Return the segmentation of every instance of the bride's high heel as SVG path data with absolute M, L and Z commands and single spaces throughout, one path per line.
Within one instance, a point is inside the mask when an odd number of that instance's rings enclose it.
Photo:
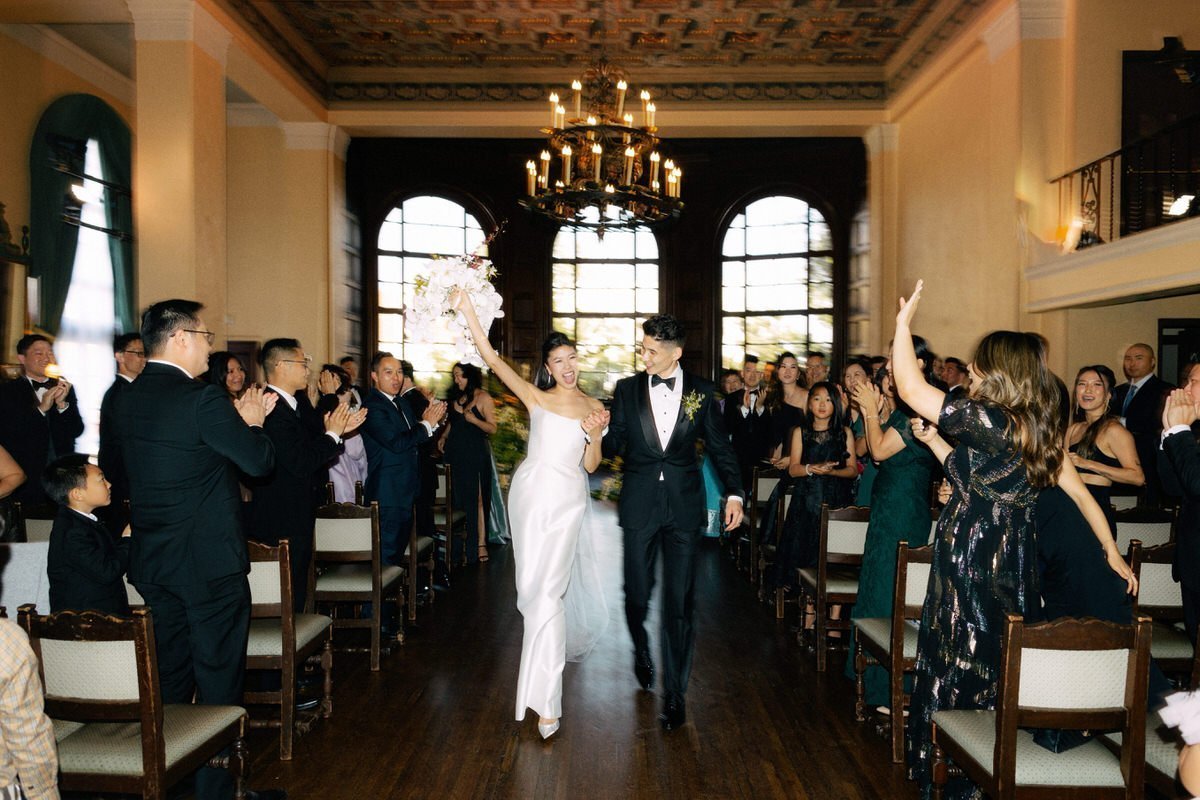
M 556 719 L 549 723 L 543 723 L 539 718 L 538 726 L 538 730 L 543 740 L 549 739 L 552 735 L 558 731 L 560 727 L 560 720 Z

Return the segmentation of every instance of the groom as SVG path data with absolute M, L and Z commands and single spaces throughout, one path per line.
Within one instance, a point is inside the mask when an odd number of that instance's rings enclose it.
M 655 563 L 660 547 L 663 553 L 662 650 L 665 700 L 660 722 L 667 731 L 685 724 L 684 696 L 690 673 L 694 644 L 693 615 L 694 555 L 706 524 L 705 494 L 696 449 L 697 439 L 702 439 L 727 496 L 724 522 L 727 530 L 738 527 L 743 516 L 738 465 L 717 406 L 713 383 L 683 372 L 678 363 L 686 340 L 683 326 L 671 315 L 657 315 L 643 323 L 642 357 L 645 373 L 619 380 L 614 391 L 610 425 L 603 441 L 604 455 L 624 458 L 624 480 L 619 502 L 619 517 L 624 537 L 625 612 L 635 648 L 634 672 L 642 688 L 653 689 L 654 669 L 644 623 L 654 582 Z

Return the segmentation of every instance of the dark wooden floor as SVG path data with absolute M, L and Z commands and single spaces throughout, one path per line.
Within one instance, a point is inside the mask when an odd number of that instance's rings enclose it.
M 660 697 L 637 690 L 632 673 L 631 642 L 621 610 L 619 529 L 611 506 L 596 504 L 595 526 L 609 567 L 611 623 L 605 637 L 585 662 L 566 666 L 562 730 L 545 744 L 538 736 L 535 715 L 516 723 L 513 704 L 523 622 L 515 607 L 511 548 L 493 548 L 491 562 L 455 572 L 452 589 L 423 610 L 405 645 L 385 659 L 381 673 L 369 673 L 365 654 L 336 654 L 334 716 L 297 741 L 294 761 L 278 762 L 277 733 L 253 732 L 253 788 L 285 787 L 293 798 L 812 798 L 817 799 L 916 798 L 917 790 L 890 761 L 888 744 L 868 726 L 853 722 L 853 684 L 842 676 L 843 657 L 833 657 L 828 672 L 817 675 L 812 655 L 798 648 L 787 624 L 779 625 L 715 541 L 704 544 L 697 563 L 697 651 L 688 697 L 688 725 L 667 735 L 655 721 Z

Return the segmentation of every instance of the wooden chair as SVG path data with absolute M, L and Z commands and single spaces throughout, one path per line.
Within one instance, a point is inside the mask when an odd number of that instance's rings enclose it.
M 867 665 L 880 665 L 888 671 L 890 704 L 890 734 L 893 763 L 902 763 L 903 757 L 905 720 L 902 711 L 907 707 L 910 698 L 904 689 L 904 676 L 915 671 L 918 629 L 928 586 L 933 550 L 931 545 L 912 548 L 902 541 L 898 546 L 893 601 L 893 615 L 889 618 L 864 618 L 852 620 L 856 630 L 855 647 L 856 696 L 855 713 L 856 721 L 865 722 L 865 673 Z
M 355 481 L 354 489 L 355 493 L 354 505 L 365 506 L 365 495 L 362 481 Z M 332 504 L 336 502 L 334 482 L 328 481 L 325 485 L 325 504 Z
M 798 569 L 801 592 L 800 605 L 802 612 L 811 600 L 815 610 L 814 640 L 818 672 L 824 672 L 831 630 L 848 632 L 850 628 L 850 608 L 857 599 L 858 581 L 870 512 L 870 508 L 853 506 L 837 509 L 822 505 L 820 521 L 818 562 L 816 567 Z M 835 620 L 829 618 L 829 608 L 834 605 L 842 605 L 842 617 Z M 804 637 L 803 618 L 799 636 Z
M 935 712 L 932 719 L 934 796 L 940 798 L 953 764 L 990 797 L 1003 799 L 1028 797 L 1061 799 L 1142 798 L 1144 777 L 1146 693 L 1150 648 L 1150 619 L 1138 616 L 1132 625 L 1118 625 L 1104 621 L 1067 619 L 1026 626 L 1019 614 L 1008 614 L 1004 626 L 996 710 L 944 710 Z M 1035 743 L 1030 728 L 1085 730 L 1120 730 L 1124 744 L 1117 756 L 1096 739 L 1057 755 Z
M 409 542 L 404 551 L 407 566 L 404 572 L 404 584 L 408 621 L 415 622 L 418 603 L 419 579 L 419 568 L 424 566 L 432 579 L 436 558 L 436 539 L 431 536 L 420 536 L 418 532 L 418 517 L 414 508 Z M 435 594 L 430 590 L 428 597 L 432 604 Z M 412 541 L 417 543 L 415 548 L 411 546 Z
M 1129 555 L 1130 566 L 1139 581 L 1139 592 L 1132 598 L 1134 614 L 1145 614 L 1153 620 L 1151 654 L 1162 670 L 1170 674 L 1191 676 L 1195 654 L 1194 649 L 1186 634 L 1179 626 L 1183 619 L 1182 587 L 1173 579 L 1172 570 L 1175 547 L 1173 543 L 1145 548 L 1140 540 L 1135 539 L 1130 544 Z
M 1127 552 L 1131 542 L 1135 539 L 1141 540 L 1144 547 L 1157 546 L 1174 541 L 1174 530 L 1175 516 L 1174 512 L 1145 508 L 1136 508 L 1116 512 L 1116 541 L 1120 552 Z
M 753 470 L 749 496 L 746 503 L 747 521 L 749 530 L 746 542 L 748 556 L 746 560 L 750 581 L 761 588 L 761 574 L 764 564 L 761 550 L 763 538 L 760 533 L 761 518 L 765 512 L 772 493 L 781 481 L 782 473 L 774 467 L 755 466 Z M 739 538 L 737 560 L 739 569 L 743 569 L 742 546 Z
M 395 598 L 400 629 L 395 639 L 403 644 L 403 613 L 404 593 L 400 588 L 404 572 L 400 567 L 382 564 L 378 504 L 373 501 L 369 507 L 337 503 L 320 507 L 316 515 L 314 561 L 324 567 L 316 579 L 312 596 L 317 604 L 332 608 L 353 603 L 352 611 L 357 612 L 362 603 L 370 603 L 372 612 L 370 618 L 361 618 L 355 613 L 347 617 L 330 612 L 334 628 L 365 628 L 370 630 L 370 667 L 373 672 L 380 670 L 381 636 L 381 621 L 384 597 Z M 364 648 L 345 648 L 351 652 L 362 652 Z
M 436 467 L 437 484 L 435 494 L 433 513 L 435 540 L 442 542 L 444 550 L 447 575 L 453 570 L 453 538 L 460 537 L 463 543 L 461 566 L 467 565 L 467 549 L 468 533 L 466 529 L 466 512 L 454 508 L 453 497 L 452 469 L 449 465 L 439 463 Z
M 762 571 L 769 564 L 773 564 L 776 559 L 779 545 L 792 498 L 792 493 L 788 491 L 780 494 L 777 498 L 775 521 L 771 541 L 763 543 L 762 548 L 765 563 L 760 570 L 760 586 L 761 584 Z M 775 592 L 775 601 L 776 619 L 784 619 L 786 611 L 786 595 L 782 586 L 778 586 Z
M 60 769 L 59 788 L 66 791 L 135 794 L 155 800 L 164 799 L 170 786 L 205 764 L 231 770 L 239 798 L 248 761 L 244 739 L 246 712 L 237 706 L 162 704 L 156 653 L 150 611 L 135 609 L 132 618 L 123 619 L 94 612 L 66 612 L 40 617 L 31 603 L 20 608 L 18 617 L 39 660 L 45 695 L 45 710 L 54 723 Z
M 284 538 L 276 548 L 249 540 L 251 612 L 246 663 L 247 670 L 265 670 L 279 673 L 280 689 L 271 691 L 245 691 L 244 702 L 249 705 L 269 704 L 279 706 L 279 717 L 266 720 L 251 719 L 250 727 L 278 727 L 280 731 L 280 760 L 291 760 L 295 732 L 307 733 L 318 715 L 328 719 L 332 712 L 332 619 L 320 614 L 294 613 L 289 544 Z M 318 662 L 323 672 L 323 697 L 316 712 L 296 718 L 296 683 L 298 671 L 309 661 Z
M 1110 498 L 1110 504 L 1117 512 L 1135 509 L 1138 505 L 1139 499 L 1137 495 L 1112 495 Z

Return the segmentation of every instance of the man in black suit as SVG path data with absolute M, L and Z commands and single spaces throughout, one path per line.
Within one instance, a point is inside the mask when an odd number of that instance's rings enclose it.
M 1144 501 L 1147 506 L 1158 506 L 1161 501 L 1161 483 L 1154 467 L 1162 428 L 1162 415 L 1164 399 L 1173 387 L 1155 375 L 1156 362 L 1153 349 L 1148 344 L 1138 343 L 1127 348 L 1124 356 L 1123 369 L 1127 382 L 1114 389 L 1109 408 L 1110 412 L 1120 417 L 1122 423 L 1133 436 L 1138 456 L 1146 478 Z
M 146 355 L 140 332 L 119 334 L 113 341 L 113 350 L 117 368 L 117 375 L 113 383 L 104 395 L 100 408 L 98 463 L 112 487 L 110 505 L 98 510 L 98 514 L 113 534 L 119 535 L 128 524 L 129 517 L 126 505 L 130 498 L 127 471 L 112 429 L 113 423 L 112 415 L 116 397 L 128 388 L 146 366 Z
M 635 648 L 635 675 L 645 690 L 653 687 L 654 670 L 644 623 L 654 582 L 655 564 L 660 548 L 663 554 L 662 647 L 665 700 L 660 720 L 666 730 L 678 729 L 685 721 L 684 697 L 689 679 L 694 647 L 693 608 L 695 551 L 706 527 L 705 495 L 695 444 L 701 438 L 726 493 L 725 530 L 735 529 L 742 519 L 743 497 L 740 490 L 737 460 L 729 442 L 711 382 L 682 371 L 678 364 L 686 338 L 682 325 L 670 315 L 656 315 L 643 323 L 642 357 L 646 372 L 620 380 L 614 390 L 610 426 L 603 441 L 605 456 L 622 456 L 625 474 L 619 504 L 619 519 L 624 537 L 625 612 Z
M 726 395 L 724 403 L 724 421 L 739 466 L 740 482 L 743 492 L 749 493 L 753 477 L 753 470 L 766 455 L 769 433 L 769 423 L 765 415 L 765 388 L 761 386 L 762 372 L 759 368 L 759 358 L 747 353 L 741 374 L 743 385 L 742 389 Z
M 966 364 L 956 357 L 947 357 L 944 361 L 942 377 L 947 386 L 947 394 L 953 393 L 957 397 L 965 396 L 956 393 L 967 392 L 969 384 L 969 372 Z
M 303 612 L 307 598 L 308 574 L 312 559 L 316 508 L 322 502 L 328 477 L 327 466 L 342 452 L 342 437 L 358 428 L 367 413 L 363 410 L 353 414 L 347 405 L 339 405 L 321 417 L 323 432 L 314 431 L 304 421 L 297 395 L 306 392 L 310 371 L 310 360 L 297 339 L 271 339 L 263 345 L 258 358 L 267 382 L 265 393 L 277 395 L 275 409 L 265 420 L 263 429 L 274 446 L 274 468 L 267 475 L 252 482 L 252 497 L 249 509 L 249 535 L 259 541 L 276 547 L 281 539 L 289 539 L 294 603 L 294 611 Z
M 46 506 L 49 502 L 38 478 L 51 460 L 74 452 L 76 438 L 83 433 L 84 426 L 74 389 L 66 379 L 49 377 L 46 369 L 56 362 L 49 338 L 39 334 L 27 334 L 17 342 L 17 357 L 23 368 L 23 376 L 0 385 L 0 446 L 7 450 L 29 478 L 11 497 L 29 510 Z
M 1183 389 L 1173 391 L 1166 401 L 1161 420 L 1164 429 L 1157 461 L 1158 471 L 1165 493 L 1182 498 L 1182 505 L 1176 527 L 1176 545 L 1173 570 L 1175 579 L 1181 583 L 1186 631 L 1195 645 L 1200 614 L 1200 446 L 1193 426 L 1200 417 L 1200 365 L 1193 364 L 1188 372 Z
M 401 362 L 389 353 L 376 353 L 371 362 L 371 376 L 374 387 L 364 400 L 364 406 L 369 412 L 361 434 L 368 459 L 368 473 L 364 489 L 367 501 L 378 500 L 380 507 L 381 547 L 384 563 L 402 565 L 404 549 L 409 539 L 413 520 L 412 512 L 420 487 L 418 464 L 419 446 L 430 439 L 445 415 L 445 402 L 432 401 L 419 417 L 405 398 L 401 396 L 404 380 Z
M 143 315 L 141 334 L 150 360 L 137 380 L 115 400 L 114 428 L 129 473 L 132 501 L 132 533 L 129 578 L 152 609 L 163 702 L 208 704 L 241 705 L 249 617 L 248 556 L 242 528 L 238 470 L 253 477 L 267 474 L 273 466 L 274 448 L 261 427 L 277 398 L 251 386 L 235 404 L 219 386 L 194 380 L 205 369 L 214 336 L 200 317 L 201 304 L 186 300 L 168 300 L 151 305 Z M 233 795 L 228 771 L 203 767 L 196 776 L 196 798 L 225 800 Z
M 433 451 L 435 440 L 431 438 L 421 443 L 418 448 L 418 471 L 420 482 L 416 505 L 418 531 L 423 535 L 432 535 L 434 522 L 433 509 L 437 487 L 436 457 Z M 400 360 L 403 378 L 400 395 L 408 404 L 416 418 L 420 418 L 429 405 L 430 397 L 414 383 L 414 369 L 412 364 L 406 360 Z

